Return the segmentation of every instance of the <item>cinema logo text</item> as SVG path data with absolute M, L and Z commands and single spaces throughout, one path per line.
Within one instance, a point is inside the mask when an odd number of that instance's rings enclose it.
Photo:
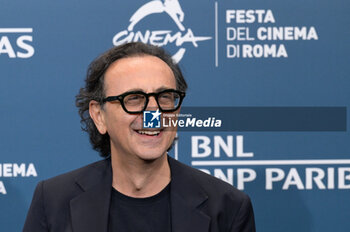
M 37 177 L 37 172 L 33 163 L 26 164 L 24 163 L 19 164 L 17 163 L 0 163 L 0 178 L 8 178 L 25 177 Z M 7 194 L 7 191 L 5 186 L 2 180 L 0 179 L 0 194 L 4 194 L 3 195 Z
M 350 159 L 306 159 L 296 160 L 292 159 L 272 160 L 264 160 L 258 159 L 254 160 L 254 152 L 244 152 L 244 140 L 242 135 L 233 136 L 229 135 L 225 137 L 218 135 L 210 136 L 191 136 L 192 166 L 225 181 L 241 190 L 243 190 L 250 185 L 260 186 L 255 182 L 264 180 L 265 190 L 310 190 L 317 189 L 319 190 L 350 189 Z
M 35 52 L 34 48 L 31 43 L 33 42 L 33 38 L 32 34 L 33 30 L 32 28 L 0 28 L 0 57 L 5 56 L 9 58 L 29 58 L 33 56 Z
M 162 1 L 158 0 L 153 0 L 146 3 L 139 8 L 131 17 L 129 21 L 130 23 L 127 29 L 119 32 L 113 37 L 113 44 L 116 46 L 129 42 L 135 42 L 140 41 L 144 43 L 147 43 L 158 46 L 165 46 L 168 44 L 174 44 L 178 49 L 176 53 L 172 56 L 175 62 L 179 62 L 183 57 L 187 49 L 183 47 L 183 43 L 192 43 L 193 47 L 198 47 L 198 42 L 201 41 L 210 40 L 212 37 L 200 36 L 195 36 L 191 28 L 186 29 L 183 23 L 185 15 L 178 0 L 166 0 Z M 134 31 L 135 26 L 146 17 L 155 14 L 161 14 L 163 13 L 167 14 L 177 26 L 179 31 L 174 32 L 170 30 L 158 30 Z

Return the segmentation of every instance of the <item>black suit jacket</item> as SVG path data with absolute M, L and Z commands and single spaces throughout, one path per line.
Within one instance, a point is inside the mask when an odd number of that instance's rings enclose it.
M 107 232 L 108 226 L 109 209 L 112 184 L 112 170 L 109 158 L 76 170 L 41 182 L 37 185 L 24 227 L 23 232 Z M 171 191 L 170 195 L 172 215 L 172 232 L 255 232 L 255 227 L 253 211 L 249 197 L 223 181 L 183 164 L 169 157 L 169 162 L 171 170 Z

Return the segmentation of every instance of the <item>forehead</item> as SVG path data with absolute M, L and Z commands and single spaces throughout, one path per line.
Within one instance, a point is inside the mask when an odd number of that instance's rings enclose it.
M 156 90 L 160 88 L 176 88 L 176 83 L 174 75 L 171 69 L 164 61 L 159 58 L 154 56 L 145 55 L 143 56 L 137 56 L 133 57 L 123 58 L 114 62 L 107 70 L 105 74 L 105 91 L 106 95 L 117 94 L 123 93 L 127 91 L 139 89 L 147 92 L 151 92 Z

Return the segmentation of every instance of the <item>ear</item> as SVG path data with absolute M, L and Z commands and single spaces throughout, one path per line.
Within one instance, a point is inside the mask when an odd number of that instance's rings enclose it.
M 107 131 L 106 125 L 105 123 L 104 112 L 101 106 L 97 101 L 93 100 L 91 100 L 89 104 L 89 112 L 90 116 L 94 122 L 94 123 L 98 130 L 101 134 L 105 134 Z

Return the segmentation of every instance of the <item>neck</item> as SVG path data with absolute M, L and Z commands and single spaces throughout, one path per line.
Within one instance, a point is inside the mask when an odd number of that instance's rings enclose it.
M 158 193 L 168 185 L 170 181 L 170 169 L 166 153 L 157 159 L 151 161 L 147 161 L 139 159 L 131 160 L 124 160 L 122 156 L 112 153 L 111 159 L 112 163 L 113 179 L 112 185 L 115 189 L 124 194 L 128 196 L 141 198 L 148 197 L 155 195 Z

